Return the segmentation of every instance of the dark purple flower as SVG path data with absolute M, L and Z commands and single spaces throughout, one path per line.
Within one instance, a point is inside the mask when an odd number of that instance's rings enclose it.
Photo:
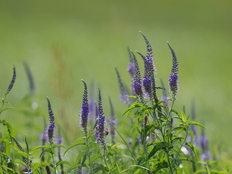
M 87 125 L 88 121 L 89 109 L 88 96 L 87 87 L 86 83 L 82 80 L 82 81 L 84 85 L 84 90 L 82 103 L 81 112 L 80 117 L 81 115 L 81 125 L 83 128 L 86 135 L 87 135 Z
M 53 123 L 55 122 L 51 123 L 48 125 L 47 132 L 47 138 L 50 144 L 54 143 L 53 142 L 53 138 L 55 133 L 55 123 Z
M 139 67 L 138 62 L 134 54 L 133 55 L 133 51 L 132 53 L 134 58 L 135 66 L 136 70 L 133 82 L 133 88 L 134 92 L 137 96 L 141 96 L 143 95 L 141 81 L 141 77 Z
M 101 92 L 99 88 L 98 104 L 98 117 L 101 118 L 104 114 L 102 102 L 101 96 Z
M 49 122 L 52 123 L 54 122 L 54 114 L 52 110 L 51 104 L 49 98 L 47 97 L 48 108 L 49 118 Z
M 178 78 L 178 74 L 173 74 L 171 73 L 169 77 L 169 82 L 170 90 L 174 93 L 172 94 L 176 94 L 176 93 L 178 89 L 178 82 L 177 84 Z
M 47 96 L 48 107 L 49 119 L 49 121 L 50 123 L 47 128 L 47 138 L 50 144 L 51 144 L 53 143 L 53 139 L 55 130 L 55 125 L 56 127 L 54 120 L 55 119 L 54 116 L 51 105 L 50 101 Z
M 124 85 L 121 78 L 119 73 L 116 67 L 115 70 L 117 75 L 120 91 L 120 95 L 121 101 L 129 105 L 131 103 L 129 98 L 125 96 L 128 96 L 128 92 L 125 90 Z
M 105 115 L 102 116 L 102 117 L 98 119 L 98 128 L 97 126 L 98 130 L 98 141 L 102 143 L 106 142 L 105 141 L 104 138 L 105 140 Z
M 98 118 L 97 118 L 98 120 L 96 128 L 96 134 L 95 134 L 97 141 L 102 143 L 103 145 L 105 141 L 104 138 L 105 140 L 105 117 L 102 104 L 101 93 L 99 88 L 99 92 L 98 107 Z
M 153 95 L 151 95 L 153 91 L 152 90 L 152 84 L 153 86 L 152 80 L 154 80 L 154 73 L 155 69 L 154 65 L 154 61 L 153 56 L 154 58 L 153 51 L 153 50 L 149 41 L 146 36 L 142 33 L 141 33 L 145 41 L 147 47 L 147 51 L 146 56 L 145 56 L 138 52 L 143 59 L 144 63 L 144 70 L 143 85 L 146 92 L 151 96 Z
M 6 95 L 11 91 L 14 85 L 16 78 L 16 69 L 14 65 L 13 67 L 13 73 L 12 78 L 9 85 L 7 90 L 5 94 Z
M 170 48 L 173 59 L 172 60 L 172 68 L 169 78 L 169 83 L 170 89 L 174 95 L 175 95 L 178 89 L 178 64 L 176 55 L 174 51 L 168 42 L 168 47 Z

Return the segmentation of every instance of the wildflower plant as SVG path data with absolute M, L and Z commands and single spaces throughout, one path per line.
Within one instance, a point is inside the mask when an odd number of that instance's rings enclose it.
M 187 116 L 186 112 L 180 109 L 176 109 L 175 104 L 179 89 L 178 82 L 179 75 L 178 60 L 173 48 L 168 44 L 171 54 L 172 66 L 170 75 L 168 81 L 169 89 L 166 89 L 163 81 L 161 79 L 161 87 L 157 87 L 156 67 L 154 63 L 154 59 L 153 50 L 150 42 L 145 35 L 141 33 L 146 45 L 146 54 L 138 53 L 143 60 L 144 68 L 142 72 L 140 66 L 135 54 L 128 48 L 130 63 L 127 69 L 132 80 L 131 87 L 131 91 L 125 90 L 126 83 L 123 83 L 117 68 L 115 68 L 120 91 L 120 98 L 128 107 L 124 113 L 119 113 L 113 104 L 113 99 L 109 98 L 110 114 L 105 113 L 103 105 L 103 99 L 99 88 L 97 101 L 92 101 L 95 97 L 91 96 L 91 103 L 95 103 L 94 112 L 90 108 L 90 101 L 88 93 L 88 86 L 86 82 L 82 80 L 84 87 L 81 107 L 81 111 L 78 117 L 81 120 L 76 129 L 84 132 L 70 145 L 64 144 L 64 140 L 71 132 L 62 131 L 58 126 L 58 132 L 57 136 L 55 135 L 56 129 L 56 121 L 60 120 L 55 117 L 50 99 L 47 96 L 47 101 L 49 124 L 44 120 L 44 125 L 35 125 L 41 128 L 37 136 L 39 146 L 31 148 L 29 136 L 25 137 L 24 143 L 21 142 L 20 135 L 15 135 L 13 126 L 7 121 L 1 118 L 3 111 L 13 108 L 4 106 L 7 104 L 6 98 L 13 88 L 16 78 L 16 69 L 14 66 L 12 78 L 6 92 L 1 100 L 2 104 L 0 111 L 0 126 L 6 127 L 6 130 L 1 129 L 0 136 L 0 174 L 32 173 L 37 174 L 66 174 L 73 173 L 82 174 L 86 173 L 90 174 L 101 173 L 122 174 L 126 173 L 141 174 L 167 173 L 171 174 L 184 173 L 229 173 L 230 169 L 224 171 L 221 167 L 215 168 L 215 162 L 211 158 L 211 154 L 204 126 L 196 121 L 195 106 L 192 106 L 191 116 Z M 202 127 L 202 136 L 197 138 L 197 127 Z M 93 113 L 97 114 L 90 125 L 89 116 Z M 27 72 L 30 65 L 26 65 Z M 125 124 L 130 121 L 132 124 Z M 28 81 L 32 80 L 29 76 Z M 64 138 L 60 135 L 65 135 Z

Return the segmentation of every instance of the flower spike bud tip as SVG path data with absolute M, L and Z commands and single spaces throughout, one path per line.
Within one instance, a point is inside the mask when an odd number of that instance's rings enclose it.
M 170 91 L 172 91 L 173 95 L 175 95 L 178 89 L 178 63 L 176 55 L 174 51 L 170 45 L 171 44 L 167 43 L 172 55 L 172 67 L 171 72 L 169 78 L 169 83 Z
M 121 77 L 116 67 L 115 69 L 117 75 L 118 81 L 118 82 L 120 90 L 120 95 L 121 101 L 127 104 L 130 104 L 130 99 L 127 97 L 126 97 L 128 94 L 129 93 L 125 90 L 124 85 L 122 81 Z
M 53 140 L 55 131 L 55 127 L 56 127 L 54 120 L 55 119 L 54 116 L 51 105 L 49 98 L 47 97 L 48 106 L 49 120 L 50 123 L 47 128 L 47 137 L 50 144 L 53 144 Z
M 141 77 L 139 67 L 138 62 L 133 52 L 132 52 L 135 64 L 136 71 L 135 74 L 133 82 L 133 88 L 134 92 L 137 96 L 141 96 L 143 95 L 141 81 Z
M 84 80 L 82 80 L 82 81 L 84 85 L 83 100 L 82 100 L 81 115 L 80 113 L 81 119 L 81 125 L 83 128 L 86 134 L 87 132 L 87 128 L 88 120 L 89 110 L 88 95 L 87 86 Z
M 5 94 L 6 95 L 11 91 L 14 85 L 16 78 L 16 69 L 14 65 L 13 67 L 13 73 L 12 78 L 9 85 L 7 90 Z

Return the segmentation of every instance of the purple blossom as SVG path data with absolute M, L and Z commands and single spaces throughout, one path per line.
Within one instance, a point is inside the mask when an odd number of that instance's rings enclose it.
M 141 33 L 145 41 L 147 47 L 147 51 L 146 56 L 145 56 L 138 52 L 143 59 L 144 63 L 144 70 L 143 85 L 145 90 L 149 95 L 151 98 L 152 94 L 152 85 L 156 83 L 151 82 L 154 80 L 154 73 L 155 69 L 154 65 L 154 61 L 153 56 L 154 58 L 153 51 L 153 50 L 149 41 L 146 36 L 142 33 Z
M 165 90 L 163 90 L 163 94 L 160 100 L 164 102 L 161 103 L 168 108 L 169 106 L 170 101 L 169 100 L 170 98 L 167 94 Z
M 95 136 L 98 142 L 102 143 L 103 145 L 105 141 L 105 139 L 104 141 L 105 137 L 105 117 L 102 104 L 101 93 L 99 88 L 99 92 L 98 107 L 98 120 L 96 128 L 96 132 Z
M 56 125 L 55 124 L 54 120 L 54 116 L 51 105 L 49 98 L 47 97 L 48 106 L 49 120 L 50 123 L 47 128 L 47 138 L 50 144 L 51 144 L 53 143 L 53 139 Z
M 209 151 L 207 151 L 203 153 L 201 157 L 201 161 L 205 161 L 203 162 L 210 160 L 211 156 Z
M 58 135 L 57 139 L 56 137 L 56 141 L 55 144 L 60 145 L 63 143 L 63 139 L 61 135 Z
M 135 65 L 132 53 L 129 47 L 128 46 L 128 51 L 130 59 L 130 62 L 128 66 L 127 70 L 129 73 L 131 78 L 134 78 L 135 70 L 136 72 Z
M 13 73 L 12 78 L 9 85 L 7 90 L 5 94 L 6 95 L 11 91 L 14 85 L 16 78 L 16 69 L 14 65 L 13 67 Z
M 105 140 L 105 115 L 102 116 L 102 117 L 98 119 L 98 128 L 97 126 L 98 134 L 98 140 L 99 142 L 104 143 L 105 142 L 104 138 Z
M 120 95 L 121 101 L 129 105 L 130 103 L 131 105 L 130 99 L 127 97 L 126 97 L 128 94 L 129 93 L 125 90 L 124 85 L 121 78 L 119 73 L 116 67 L 115 70 L 117 75 L 120 91 Z
M 54 114 L 52 110 L 51 104 L 49 98 L 47 97 L 48 108 L 49 118 L 49 122 L 52 123 L 54 122 Z
M 206 136 L 205 133 L 204 129 L 202 127 L 202 134 L 199 141 L 199 145 L 202 149 L 204 153 L 205 152 L 208 150 L 208 141 Z
M 54 133 L 55 127 L 56 126 L 55 123 L 51 123 L 48 125 L 47 132 L 47 137 L 50 144 L 54 143 L 53 142 Z
M 133 82 L 133 88 L 134 92 L 137 96 L 141 96 L 143 95 L 141 81 L 141 77 L 139 67 L 138 62 L 134 54 L 133 53 L 134 52 L 132 52 L 134 60 L 135 64 L 136 71 L 135 74 Z
M 83 79 L 82 81 L 84 85 L 84 90 L 82 103 L 81 112 L 80 117 L 81 115 L 81 125 L 83 128 L 86 135 L 87 135 L 87 125 L 88 121 L 89 109 L 88 97 L 87 86 L 85 82 L 84 81 Z
M 173 59 L 172 60 L 172 68 L 169 78 L 169 82 L 170 90 L 172 91 L 173 95 L 175 95 L 178 89 L 178 64 L 176 55 L 174 51 L 168 42 L 168 47 L 170 48 Z
M 41 140 L 43 145 L 44 145 L 47 139 L 47 136 L 46 131 L 44 132 L 40 135 L 40 140 Z

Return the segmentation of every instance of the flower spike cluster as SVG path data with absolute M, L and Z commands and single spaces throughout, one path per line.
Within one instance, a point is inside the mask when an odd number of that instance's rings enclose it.
M 84 130 L 86 136 L 87 134 L 87 126 L 88 122 L 89 108 L 88 97 L 87 86 L 85 82 L 84 81 L 83 79 L 82 81 L 84 85 L 84 90 L 82 103 L 81 112 L 80 117 L 81 115 L 81 126 Z
M 172 60 L 172 68 L 169 78 L 169 82 L 170 90 L 173 94 L 175 96 L 178 89 L 178 63 L 176 55 L 174 51 L 168 42 L 168 47 L 170 48 L 173 59 Z
M 53 141 L 55 129 L 56 126 L 54 120 L 55 119 L 54 116 L 51 105 L 49 98 L 47 96 L 48 109 L 49 117 L 49 121 L 50 123 L 47 128 L 47 137 L 50 144 L 53 144 Z

